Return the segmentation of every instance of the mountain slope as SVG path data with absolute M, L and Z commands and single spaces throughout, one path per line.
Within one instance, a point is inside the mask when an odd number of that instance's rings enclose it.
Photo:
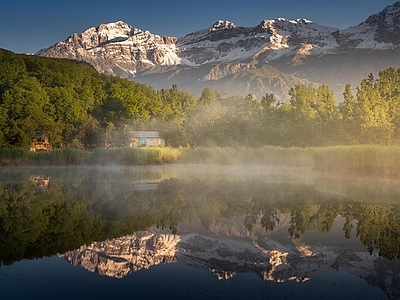
M 358 25 L 342 30 L 317 24 L 305 19 L 289 20 L 282 18 L 264 20 L 255 27 L 242 27 L 228 21 L 220 20 L 208 28 L 191 33 L 181 38 L 156 35 L 133 27 L 121 21 L 90 28 L 82 33 L 72 35 L 67 39 L 37 53 L 42 56 L 59 57 L 88 61 L 100 72 L 128 78 L 160 88 L 169 87 L 173 84 L 178 84 L 180 88 L 198 94 L 206 86 L 216 89 L 223 89 L 232 94 L 243 94 L 252 93 L 259 97 L 273 91 L 280 99 L 287 99 L 287 91 L 295 84 L 327 84 L 341 94 L 344 84 L 358 85 L 361 79 L 367 75 L 389 67 L 400 67 L 400 1 L 369 17 Z

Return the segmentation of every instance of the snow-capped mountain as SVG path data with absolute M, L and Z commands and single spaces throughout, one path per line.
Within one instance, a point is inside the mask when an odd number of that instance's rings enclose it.
M 89 62 L 100 72 L 130 78 L 140 82 L 152 85 L 156 88 L 165 88 L 177 83 L 181 89 L 198 94 L 206 86 L 216 89 L 224 89 L 233 94 L 242 94 L 253 93 L 257 96 L 272 92 L 282 99 L 294 84 L 327 84 L 333 88 L 341 88 L 348 83 L 356 85 L 369 74 L 382 70 L 390 66 L 400 68 L 400 1 L 367 18 L 365 22 L 344 30 L 320 25 L 305 19 L 290 20 L 283 18 L 264 20 L 255 27 L 241 27 L 229 21 L 220 20 L 208 28 L 191 33 L 181 38 L 156 35 L 133 27 L 121 21 L 90 28 L 80 34 L 73 34 L 67 39 L 37 53 L 42 56 L 70 58 Z
M 155 35 L 147 31 L 143 31 L 133 27 L 119 20 L 118 22 L 100 25 L 96 28 L 92 27 L 80 34 L 74 34 L 64 41 L 58 43 L 47 49 L 40 50 L 37 54 L 42 56 L 66 58 L 77 60 L 83 60 L 89 62 L 100 72 L 126 77 L 129 73 L 133 74 L 152 67 L 157 64 L 161 64 L 171 56 L 173 56 L 173 60 L 179 61 L 175 54 L 177 38 Z
M 238 61 L 250 61 L 259 57 L 260 54 L 267 53 L 262 62 L 265 63 L 275 60 L 284 55 L 290 55 L 298 53 L 307 54 L 314 48 L 328 49 L 340 47 L 339 46 L 333 34 L 338 31 L 337 29 L 321 26 L 304 19 L 299 19 L 294 21 L 281 18 L 271 20 L 264 20 L 257 26 L 249 28 L 239 27 L 232 23 L 227 21 L 219 21 L 208 29 L 192 33 L 178 40 L 177 48 L 179 49 L 179 55 L 182 56 L 198 65 L 209 63 L 230 63 Z

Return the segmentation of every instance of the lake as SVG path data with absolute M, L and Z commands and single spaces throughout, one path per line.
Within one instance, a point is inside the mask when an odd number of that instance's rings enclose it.
M 400 186 L 398 181 L 364 177 L 342 177 L 317 173 L 307 168 L 275 167 L 255 165 L 177 165 L 139 167 L 103 166 L 77 167 L 1 167 L 0 175 L 0 299 L 109 299 L 117 297 L 135 299 L 400 299 Z

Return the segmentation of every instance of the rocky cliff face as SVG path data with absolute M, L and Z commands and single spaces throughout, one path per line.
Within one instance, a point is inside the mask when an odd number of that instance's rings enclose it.
M 398 47 L 400 44 L 400 2 L 397 2 L 392 5 L 387 7 L 381 12 L 371 16 L 366 20 L 364 24 L 368 26 L 372 29 L 374 29 L 374 40 L 380 43 L 389 45 L 392 44 L 392 47 Z
M 89 62 L 100 72 L 126 77 L 130 75 L 152 67 L 157 64 L 161 64 L 169 54 L 175 53 L 177 38 L 164 36 L 163 37 L 133 27 L 120 21 L 115 23 L 102 24 L 96 28 L 92 27 L 80 34 L 74 34 L 64 41 L 60 42 L 49 48 L 40 51 L 36 54 L 43 56 L 74 59 L 75 60 L 83 60 Z
M 221 20 L 206 29 L 190 33 L 181 38 L 156 35 L 133 27 L 123 22 L 110 23 L 91 28 L 80 34 L 74 34 L 67 39 L 37 53 L 39 55 L 51 57 L 60 57 L 88 61 L 100 72 L 133 79 L 160 88 L 169 87 L 173 84 L 177 84 L 183 89 L 198 93 L 206 86 L 240 94 L 252 93 L 263 96 L 266 92 L 274 92 L 282 99 L 293 84 L 306 83 L 328 84 L 334 88 L 350 83 L 356 85 L 371 72 L 375 72 L 391 66 L 400 67 L 398 60 L 400 56 L 400 2 L 396 2 L 382 11 L 369 17 L 359 25 L 342 30 L 316 24 L 306 19 L 288 20 L 283 18 L 264 20 L 255 27 L 242 27 L 228 21 Z M 362 61 L 357 60 L 358 54 L 363 56 Z M 320 76 L 329 72 L 331 76 Z M 354 68 L 359 71 L 355 77 Z M 369 67 L 364 64 L 367 59 Z M 270 66 L 266 72 L 265 65 Z M 382 61 L 383 54 L 386 58 Z

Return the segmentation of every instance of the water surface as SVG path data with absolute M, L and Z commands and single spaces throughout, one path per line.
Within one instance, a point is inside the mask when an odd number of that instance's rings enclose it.
M 284 168 L 257 166 L 170 165 L 153 167 L 43 167 L 1 168 L 0 176 L 0 299 L 106 299 L 117 296 L 138 299 L 331 299 L 398 299 L 400 295 L 399 237 L 400 233 L 400 189 L 397 182 L 374 178 L 353 178 L 322 175 L 305 168 Z

